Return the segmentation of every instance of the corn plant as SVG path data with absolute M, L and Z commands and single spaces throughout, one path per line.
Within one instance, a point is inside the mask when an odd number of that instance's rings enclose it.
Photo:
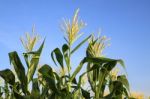
M 33 49 L 36 43 L 37 43 L 38 37 L 37 35 L 34 35 L 34 31 L 33 30 L 33 34 L 31 37 L 27 32 L 26 36 L 26 40 L 22 38 L 21 39 L 22 43 L 26 50 L 25 54 L 24 52 L 23 55 L 26 63 L 27 69 L 26 71 L 25 68 L 19 57 L 18 53 L 15 51 L 9 53 L 9 56 L 10 62 L 13 66 L 15 71 L 15 75 L 10 69 L 7 69 L 0 71 L 0 75 L 5 81 L 5 89 L 6 87 L 8 91 L 6 96 L 5 94 L 5 98 L 8 99 L 18 99 L 33 98 L 37 97 L 37 93 L 38 87 L 34 87 L 38 84 L 38 80 L 37 78 L 33 78 L 35 72 L 38 66 L 40 56 L 44 45 L 44 40 L 43 42 L 37 51 L 33 51 Z M 29 84 L 31 83 L 33 88 L 29 88 Z M 17 76 L 17 78 L 14 77 Z M 6 95 L 6 92 L 5 93 Z
M 106 99 L 114 97 L 112 98 L 117 99 L 122 99 L 125 95 L 125 97 L 129 98 L 129 84 L 127 79 L 125 75 L 114 75 L 117 76 L 117 79 L 113 79 L 112 74 L 111 76 L 111 71 L 115 68 L 117 63 L 120 63 L 123 68 L 125 68 L 124 64 L 122 60 L 111 59 L 107 58 L 102 55 L 103 50 L 106 46 L 105 41 L 106 41 L 106 37 L 100 37 L 96 38 L 93 36 L 89 42 L 89 45 L 86 52 L 87 56 L 87 57 L 92 61 L 87 64 L 87 71 L 90 71 L 90 72 L 87 73 L 88 77 L 88 80 L 91 87 L 91 89 L 94 93 L 94 96 L 92 96 L 96 99 L 102 98 Z M 109 87 L 109 91 L 111 93 L 106 96 L 104 96 L 104 93 L 107 86 Z M 91 68 L 95 68 L 91 72 Z
M 43 81 L 40 82 L 47 82 L 42 86 L 47 89 L 48 96 L 52 99 L 64 99 L 62 98 L 70 99 L 83 98 L 82 94 L 79 89 L 79 86 L 77 85 L 76 76 L 79 72 L 81 68 L 83 65 L 83 60 L 72 74 L 71 71 L 71 57 L 80 47 L 82 45 L 88 40 L 91 36 L 90 36 L 86 38 L 80 43 L 75 47 L 73 49 L 72 46 L 77 39 L 83 34 L 79 33 L 81 28 L 82 29 L 85 25 L 86 24 L 82 21 L 78 19 L 78 11 L 80 10 L 78 10 L 76 11 L 71 23 L 70 24 L 70 20 L 65 20 L 61 27 L 61 28 L 65 33 L 65 37 L 66 43 L 62 46 L 61 50 L 60 48 L 55 48 L 51 53 L 52 60 L 53 60 L 56 66 L 60 66 L 61 70 L 61 75 L 60 75 L 56 72 L 53 71 L 52 67 L 51 67 L 47 65 L 42 66 L 39 70 L 39 73 L 42 75 L 39 77 L 43 78 Z M 65 72 L 66 71 L 68 72 Z
M 32 34 L 34 36 L 30 36 L 27 32 L 26 39 L 22 38 L 21 37 L 21 41 L 26 51 L 23 55 L 26 64 L 26 68 L 25 68 L 18 55 L 16 51 L 9 53 L 10 63 L 14 66 L 15 75 L 11 69 L 7 69 L 0 71 L 0 76 L 5 80 L 4 86 L 0 87 L 0 96 L 9 99 L 116 99 L 129 98 L 130 94 L 129 89 L 129 84 L 126 75 L 112 75 L 112 71 L 116 66 L 119 62 L 124 69 L 125 67 L 123 61 L 119 59 L 114 59 L 106 58 L 102 53 L 105 47 L 107 46 L 106 41 L 106 37 L 100 37 L 96 38 L 94 35 L 90 35 L 86 38 L 81 41 L 77 46 L 73 46 L 76 40 L 80 38 L 82 34 L 80 31 L 86 25 L 83 21 L 78 18 L 79 8 L 75 13 L 71 21 L 66 19 L 61 26 L 62 31 L 66 34 L 64 38 L 66 41 L 61 48 L 56 48 L 50 53 L 53 63 L 60 68 L 59 72 L 53 69 L 53 66 L 46 64 L 43 65 L 38 68 L 39 61 L 44 44 L 45 39 L 40 46 L 38 50 L 34 51 L 34 47 L 37 42 L 40 38 L 33 32 L 35 32 L 33 27 Z M 72 70 L 72 55 L 76 53 L 79 48 L 88 41 L 90 41 L 86 50 L 86 55 L 79 63 L 75 70 Z M 77 76 L 77 74 L 82 71 L 80 70 L 84 67 L 82 66 L 86 66 L 86 70 L 81 75 Z M 109 91 L 107 95 L 105 95 L 105 90 L 108 89 Z M 37 70 L 38 76 L 33 76 Z M 91 86 L 88 88 L 86 88 L 82 85 Z

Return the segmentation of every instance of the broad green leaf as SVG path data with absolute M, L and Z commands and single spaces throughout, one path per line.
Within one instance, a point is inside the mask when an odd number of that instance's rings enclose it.
M 117 62 L 117 60 L 115 61 L 108 62 L 105 64 L 104 65 L 102 68 L 103 68 L 101 72 L 103 72 L 103 71 L 107 73 L 108 73 L 116 66 Z
M 50 89 L 55 92 L 57 93 L 58 91 L 56 87 L 56 84 L 54 74 L 51 67 L 47 65 L 45 65 L 41 67 L 38 71 L 40 72 L 47 83 Z
M 123 87 L 124 89 L 122 82 L 118 81 L 113 81 L 114 91 L 115 89 L 115 95 L 118 96 L 122 95 L 123 93 Z
M 82 46 L 91 36 L 92 35 L 89 36 L 86 38 L 74 48 L 71 52 L 72 55 L 76 50 L 80 48 L 80 46 Z
M 79 77 L 78 87 L 80 87 L 82 78 L 85 74 L 89 74 L 88 73 L 97 69 L 101 67 L 100 66 L 94 65 L 93 67 L 89 68 L 86 72 L 82 73 Z
M 28 83 L 32 80 L 34 74 L 37 68 L 39 61 L 42 50 L 43 49 L 45 40 L 43 42 L 37 51 L 33 53 L 33 56 L 31 60 L 29 68 L 27 73 Z M 27 53 L 30 54 L 32 53 Z
M 96 64 L 107 63 L 107 62 L 116 61 L 115 59 L 106 58 L 102 57 L 86 57 L 85 61 Z
M 125 88 L 123 88 L 124 94 L 126 97 L 127 98 L 131 99 L 129 97 L 129 94 L 130 96 L 129 90 L 128 90 Z
M 15 81 L 15 77 L 13 73 L 10 69 L 7 69 L 0 71 L 0 75 L 5 81 L 11 85 L 14 85 Z
M 67 44 L 64 44 L 62 47 L 63 54 L 66 55 L 68 53 L 69 47 Z
M 119 59 L 121 60 L 116 61 L 125 69 L 126 69 L 125 66 L 125 65 L 123 61 L 124 60 Z
M 108 62 L 115 61 L 113 59 L 105 58 L 100 58 L 102 57 L 97 58 L 87 57 L 85 57 L 80 63 L 76 69 L 73 73 L 70 79 L 71 82 L 77 74 L 78 74 L 82 67 L 84 63 L 88 62 L 96 64 L 102 64 L 103 62 L 103 64 Z
M 87 66 L 87 71 L 90 71 L 88 72 L 87 73 L 88 81 L 91 87 L 91 89 L 94 93 L 95 89 L 95 88 L 94 85 L 95 87 L 95 82 L 93 80 L 93 72 L 89 70 L 95 66 L 97 67 L 98 66 L 91 64 L 93 63 L 88 63 Z
M 16 51 L 9 53 L 9 55 L 10 63 L 13 64 L 15 71 L 20 82 L 21 82 L 22 90 L 24 93 L 25 94 L 27 94 L 28 93 L 27 88 L 27 78 L 25 74 L 25 70 L 23 65 Z
M 51 54 L 52 59 L 57 66 L 56 61 L 57 60 L 57 61 L 62 68 L 63 69 L 64 69 L 63 60 L 63 56 L 59 48 L 57 48 L 53 50 Z M 54 58 L 54 54 L 56 56 L 56 60 Z
M 54 78 L 51 76 L 43 75 L 43 77 L 46 81 L 49 87 L 53 92 L 58 93 L 58 90 L 56 86 L 55 78 Z
M 122 97 L 124 93 L 124 88 L 122 82 L 121 82 L 117 80 L 116 81 L 112 81 L 109 86 L 110 88 L 111 86 L 111 91 L 109 95 L 108 95 L 103 99 L 106 99 L 110 97 L 112 98 L 113 97 L 116 99 L 122 99 Z
M 127 73 L 125 65 L 123 60 L 120 59 L 116 61 L 122 66 L 125 71 L 125 72 L 127 76 Z
M 48 65 L 46 64 L 42 66 L 38 71 L 39 72 L 43 75 L 52 76 L 53 76 L 53 72 L 51 67 Z
M 117 78 L 117 80 L 122 82 L 122 84 L 126 87 L 128 91 L 130 90 L 129 85 L 129 83 L 125 75 L 119 75 Z
M 111 61 L 110 61 L 103 65 L 103 66 L 100 71 L 100 74 L 97 76 L 99 76 L 98 78 L 99 84 L 98 82 L 98 87 L 97 91 L 96 91 L 100 98 L 101 96 L 102 98 L 104 91 L 103 87 L 105 86 L 102 86 L 106 84 L 105 79 L 111 70 L 116 66 L 117 62 L 118 61 L 113 61 L 115 60 Z

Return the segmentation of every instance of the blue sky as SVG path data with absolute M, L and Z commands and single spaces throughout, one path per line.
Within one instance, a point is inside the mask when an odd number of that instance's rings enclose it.
M 41 64 L 46 63 L 53 64 L 50 57 L 50 53 L 54 48 L 59 46 L 64 43 L 63 34 L 60 30 L 59 26 L 63 18 L 71 18 L 74 12 L 78 8 L 80 8 L 80 18 L 84 20 L 88 24 L 84 30 L 83 28 L 84 35 L 78 40 L 80 41 L 91 33 L 96 32 L 101 28 L 102 34 L 107 36 L 107 37 L 111 38 L 111 46 L 105 50 L 104 54 L 111 58 L 120 58 L 124 60 L 127 68 L 128 76 L 132 90 L 140 92 L 143 92 L 148 95 L 150 92 L 150 43 L 150 1 L 148 0 L 31 0 L 0 0 L 0 69 L 11 68 L 8 57 L 8 53 L 15 50 L 21 54 L 24 50 L 19 39 L 25 32 L 31 32 L 31 29 L 34 23 L 36 28 L 36 30 L 43 38 L 46 37 L 46 41 L 45 48 L 43 52 L 42 57 Z M 76 65 L 85 54 L 84 51 L 85 45 L 73 56 L 73 63 Z

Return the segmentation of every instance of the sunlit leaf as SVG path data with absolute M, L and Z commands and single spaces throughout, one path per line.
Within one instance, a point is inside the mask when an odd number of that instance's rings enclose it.
M 29 83 L 32 79 L 38 65 L 40 56 L 43 48 L 44 46 L 44 45 L 45 39 L 41 45 L 38 50 L 33 53 L 26 53 L 29 54 L 33 54 L 30 64 L 27 74 L 28 81 Z

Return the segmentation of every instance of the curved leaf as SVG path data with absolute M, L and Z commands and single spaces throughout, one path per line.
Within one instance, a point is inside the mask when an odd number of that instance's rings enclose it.
M 76 69 L 73 73 L 70 79 L 71 82 L 77 74 L 78 74 L 82 67 L 84 63 L 88 62 L 96 64 L 102 64 L 103 63 L 104 64 L 105 63 L 114 61 L 114 59 L 105 58 L 101 57 L 95 58 L 89 57 L 85 57 L 80 63 Z
M 63 56 L 59 48 L 57 48 L 53 50 L 51 54 L 52 59 L 57 66 L 56 61 L 54 58 L 54 54 L 56 57 L 57 61 L 62 68 L 63 69 L 64 68 L 63 61 Z
M 51 67 L 45 64 L 45 65 L 41 67 L 38 71 L 40 72 L 47 83 L 50 89 L 55 92 L 57 93 L 58 91 L 56 85 L 54 74 Z
M 13 73 L 10 69 L 7 69 L 0 71 L 0 76 L 8 83 L 12 85 L 16 84 L 15 83 L 15 77 Z
M 62 47 L 62 49 L 64 57 L 66 64 L 68 68 L 69 68 L 71 67 L 68 67 L 69 65 L 69 54 L 68 56 L 69 46 L 66 44 L 65 43 Z
M 117 78 L 117 80 L 122 82 L 122 84 L 126 87 L 128 91 L 130 90 L 129 85 L 129 83 L 125 75 L 119 75 Z

